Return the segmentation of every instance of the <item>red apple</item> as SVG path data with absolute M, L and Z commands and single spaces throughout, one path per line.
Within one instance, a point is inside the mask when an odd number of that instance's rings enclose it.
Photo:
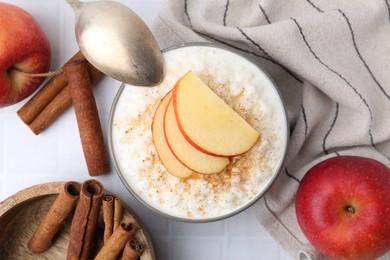
M 376 259 L 390 250 L 390 169 L 376 160 L 353 156 L 338 156 L 319 163 L 309 170 L 302 180 L 296 195 L 296 211 L 298 222 L 303 232 L 314 247 L 326 256 L 335 259 Z
M 24 73 L 29 73 L 33 74 L 46 72 L 50 69 L 51 51 L 49 41 L 45 33 L 35 19 L 28 13 L 19 7 L 5 3 L 0 3 L 0 107 L 11 105 L 24 99 L 33 93 L 38 88 L 45 78 L 41 77 L 30 77 Z

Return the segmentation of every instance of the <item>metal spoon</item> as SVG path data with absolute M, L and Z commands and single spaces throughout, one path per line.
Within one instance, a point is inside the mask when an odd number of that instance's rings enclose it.
M 65 0 L 73 7 L 75 14 L 75 26 L 76 40 L 82 53 L 89 62 L 104 73 L 116 79 L 128 84 L 140 86 L 154 86 L 162 81 L 164 74 L 164 63 L 162 54 L 158 45 L 150 30 L 137 14 L 126 6 L 118 2 L 112 1 L 81 2 L 78 0 Z

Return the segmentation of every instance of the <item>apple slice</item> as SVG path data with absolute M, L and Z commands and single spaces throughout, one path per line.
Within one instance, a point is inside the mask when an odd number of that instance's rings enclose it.
M 160 102 L 157 108 L 153 119 L 152 126 L 152 131 L 153 141 L 159 157 L 162 163 L 168 172 L 173 175 L 180 178 L 186 178 L 192 175 L 193 171 L 189 169 L 180 162 L 174 155 L 170 149 L 167 143 L 165 138 L 164 127 L 164 116 L 167 105 L 168 105 L 172 95 L 171 91 L 166 94 L 166 95 Z
M 173 106 L 172 99 L 169 103 L 165 113 L 164 124 L 165 135 L 168 145 L 173 153 L 184 165 L 193 170 L 199 173 L 206 174 L 210 174 L 217 173 L 223 170 L 229 163 L 229 159 L 225 157 L 218 157 L 207 154 L 200 151 L 190 144 L 185 138 L 182 134 L 177 123 Z
M 204 83 L 191 71 L 190 71 L 178 81 L 174 87 L 172 96 L 174 109 L 180 130 L 187 140 L 194 146 L 201 151 L 209 154 L 223 156 L 232 156 L 241 154 L 249 150 L 255 144 L 259 137 L 259 133 L 253 128 L 238 114 L 220 98 Z

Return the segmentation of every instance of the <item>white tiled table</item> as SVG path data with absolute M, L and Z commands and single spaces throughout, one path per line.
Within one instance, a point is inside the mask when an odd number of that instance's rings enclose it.
M 218 259 L 244 260 L 255 259 L 292 259 L 289 255 L 284 251 L 279 246 L 260 225 L 250 209 L 226 220 L 204 224 L 193 224 L 174 221 L 161 216 L 151 211 L 133 198 L 121 182 L 113 169 L 109 174 L 97 178 L 104 184 L 105 188 L 123 197 L 126 203 L 135 210 L 150 232 L 156 253 L 157 259 L 181 260 Z M 16 192 L 32 185 L 46 182 L 74 180 L 81 182 L 89 178 L 84 160 L 73 109 L 70 109 L 48 129 L 37 137 L 19 119 L 15 112 L 26 102 L 24 101 L 15 105 L 0 109 L 0 200 L 4 200 Z M 77 51 L 74 35 L 74 17 L 73 12 L 65 0 L 5 0 L 25 9 L 35 17 L 47 33 L 52 45 L 52 69 L 55 70 Z M 106 77 L 94 88 L 105 136 L 107 139 L 108 119 L 112 101 L 120 85 L 118 81 Z M 127 0 L 123 2 L 140 15 L 149 26 L 153 20 L 163 0 Z

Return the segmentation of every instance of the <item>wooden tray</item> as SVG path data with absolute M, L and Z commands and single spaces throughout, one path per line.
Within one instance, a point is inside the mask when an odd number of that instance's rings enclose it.
M 0 259 L 66 259 L 71 219 L 62 225 L 61 229 L 55 238 L 51 247 L 45 252 L 41 254 L 33 254 L 28 251 L 27 247 L 27 243 L 51 206 L 60 190 L 63 186 L 65 182 L 52 182 L 33 186 L 20 191 L 0 203 Z M 134 236 L 139 241 L 146 247 L 140 258 L 142 260 L 154 260 L 155 256 L 151 240 L 149 235 L 142 223 L 133 211 L 128 206 L 123 204 L 124 218 L 131 218 L 140 228 Z M 100 213 L 99 224 L 101 230 L 103 225 L 102 215 Z

